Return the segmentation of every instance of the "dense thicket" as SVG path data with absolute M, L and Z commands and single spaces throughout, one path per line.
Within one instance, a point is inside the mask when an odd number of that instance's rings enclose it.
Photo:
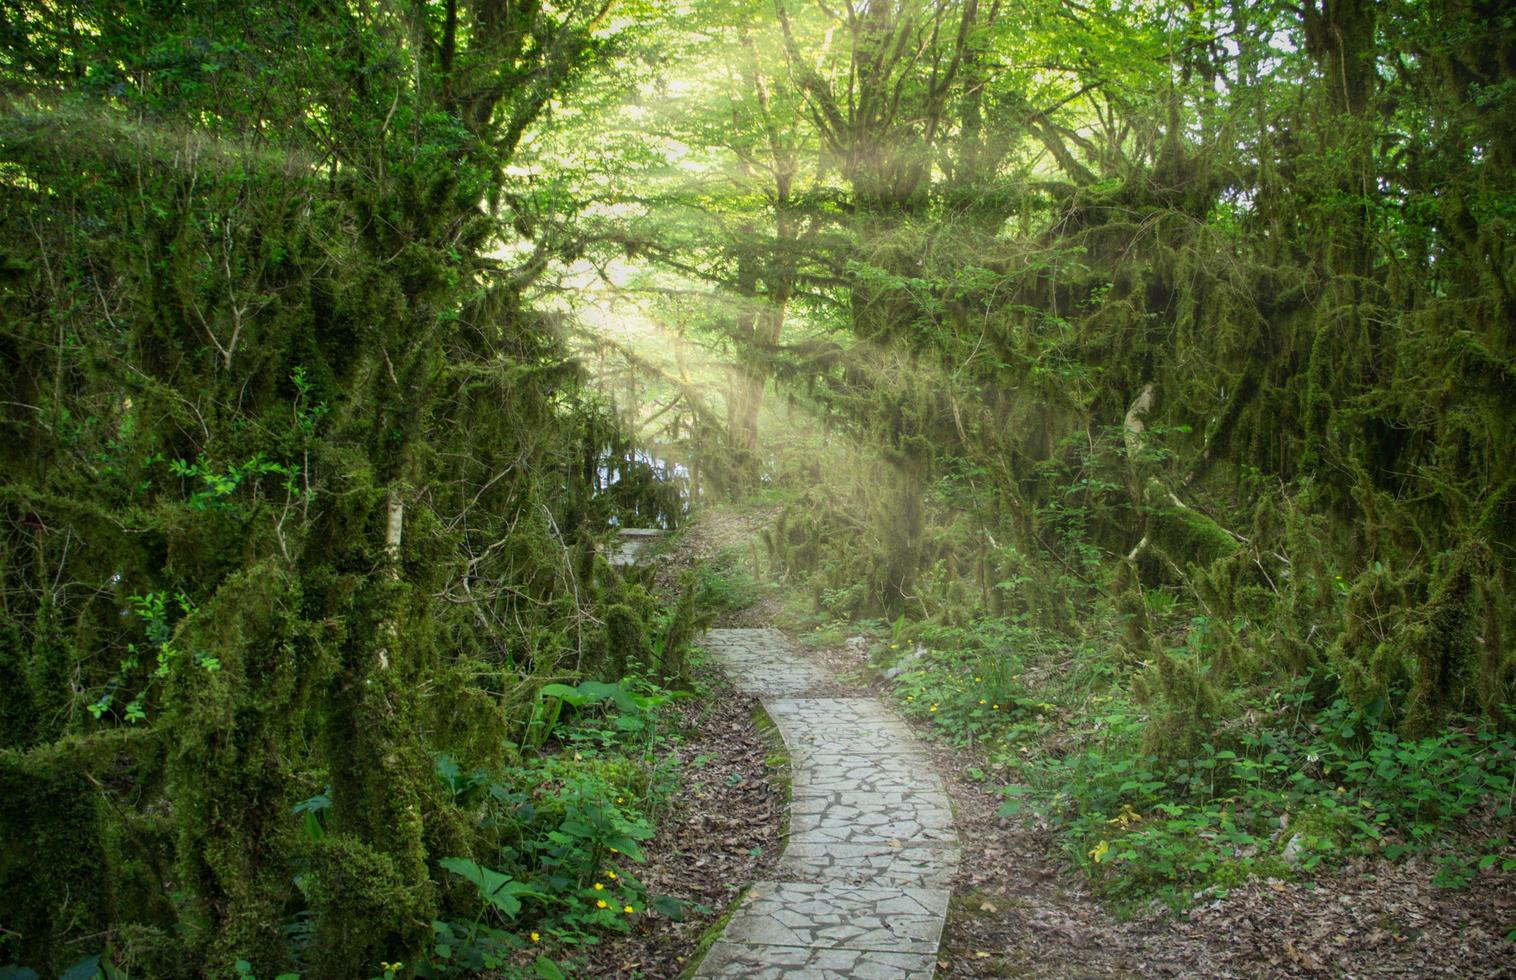
M 884 463 L 840 498 L 836 485 L 791 510 L 771 541 L 778 561 L 811 572 L 829 607 L 857 616 L 907 612 L 941 619 L 1011 611 L 1067 630 L 1100 597 L 1125 623 L 1124 659 L 1153 666 L 1134 681 L 1162 716 L 1212 714 L 1190 703 L 1210 686 L 1303 675 L 1411 734 L 1435 730 L 1450 709 L 1508 724 L 1516 672 L 1512 643 L 1516 557 L 1516 335 L 1513 236 L 1516 31 L 1501 5 L 1469 2 L 1196 4 L 901 2 L 714 7 L 703 27 L 722 53 L 716 62 L 695 51 L 649 131 L 692 149 L 608 236 L 654 256 L 677 242 L 670 266 L 749 306 L 715 318 L 747 366 L 733 415 L 751 413 L 751 386 L 778 372 L 835 420 L 884 450 Z M 1201 662 L 1176 670 L 1165 651 L 1177 638 L 1146 620 L 1143 592 L 1176 590 L 1206 625 Z
M 519 298 L 547 258 L 504 171 L 543 108 L 614 40 L 598 23 L 606 7 L 521 2 L 461 4 L 13 4 L 0 39 L 0 597 L 0 908 L 0 957 L 54 975 L 83 955 L 105 951 L 134 975 L 228 975 L 239 958 L 263 976 L 300 963 L 320 976 L 371 976 L 386 962 L 411 964 L 448 908 L 476 908 L 436 866 L 440 858 L 473 856 L 481 828 L 434 772 L 434 754 L 485 768 L 510 757 L 547 681 L 626 665 L 608 653 L 607 618 L 639 649 L 642 609 L 593 552 L 593 535 L 617 509 L 646 503 L 597 493 L 625 445 L 612 416 L 583 390 L 552 329 Z M 308 834 L 291 805 L 309 797 L 328 807 Z M 495 253 L 502 240 L 520 246 L 520 265 Z

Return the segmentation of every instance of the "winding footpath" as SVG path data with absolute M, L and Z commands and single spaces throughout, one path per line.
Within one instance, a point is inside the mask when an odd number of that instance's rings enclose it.
M 816 696 L 836 684 L 827 672 L 802 656 L 784 634 L 774 629 L 718 629 L 707 632 L 703 643 L 741 691 L 757 695 L 778 729 L 790 754 L 792 781 L 788 841 L 772 880 L 755 882 L 693 976 L 697 978 L 855 978 L 865 980 L 932 977 L 959 854 L 959 844 L 947 794 L 926 753 L 904 723 L 875 699 Z

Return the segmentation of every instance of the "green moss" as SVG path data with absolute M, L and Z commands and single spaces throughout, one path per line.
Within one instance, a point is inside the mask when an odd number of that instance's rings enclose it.
M 49 753 L 31 755 L 0 751 L 0 884 L 6 910 L 7 956 L 46 975 L 58 976 L 75 958 L 99 950 L 97 935 L 111 923 L 114 911 L 111 878 L 102 841 L 102 804 L 99 791 L 80 769 Z
M 1111 588 L 1115 600 L 1116 612 L 1120 618 L 1123 638 L 1122 649 L 1124 659 L 1130 662 L 1140 661 L 1147 651 L 1151 642 L 1152 628 L 1145 602 L 1141 593 L 1138 573 L 1134 563 L 1130 561 L 1123 561 L 1118 566 Z
M 168 760 L 167 787 L 177 829 L 177 884 L 186 894 L 189 946 L 207 968 L 241 958 L 250 961 L 259 972 L 275 972 L 288 964 L 282 929 L 292 894 L 290 879 L 298 825 L 291 815 L 296 786 L 286 749 L 300 734 L 304 704 L 321 658 L 302 639 L 293 614 L 300 600 L 291 578 L 275 564 L 263 564 L 238 573 L 181 625 L 174 642 L 182 650 L 171 679 L 173 709 L 166 719 L 178 737 Z M 195 661 L 202 654 L 217 658 L 214 671 Z
M 643 618 L 631 605 L 626 603 L 616 603 L 607 608 L 603 616 L 606 626 L 606 640 L 612 679 L 621 679 L 633 665 L 650 666 L 652 659 L 652 652 Z
M 417 934 L 429 934 L 434 896 L 416 888 L 410 875 L 400 870 L 392 858 L 350 834 L 331 834 L 311 848 L 311 871 L 306 891 L 317 922 L 313 945 L 313 974 L 323 977 L 361 977 L 375 974 L 381 962 L 411 962 L 418 947 Z
M 1199 666 L 1187 658 L 1174 657 L 1155 643 L 1151 649 L 1152 665 L 1146 673 L 1134 679 L 1134 696 L 1154 707 L 1153 719 L 1144 734 L 1144 748 L 1164 761 L 1203 755 L 1202 747 L 1211 741 L 1220 717 L 1220 699 L 1216 689 Z
M 1156 481 L 1150 481 L 1146 491 L 1147 517 L 1147 532 L 1152 543 L 1182 569 L 1192 563 L 1203 568 L 1218 560 L 1235 554 L 1239 548 L 1237 540 L 1212 519 L 1194 509 L 1177 505 Z
M 1449 707 L 1457 705 L 1469 688 L 1472 670 L 1479 663 L 1472 602 L 1476 573 L 1482 569 L 1486 557 L 1483 549 L 1470 545 L 1447 554 L 1438 562 L 1429 599 L 1406 637 L 1405 648 L 1413 668 L 1413 681 L 1403 728 L 1409 737 L 1426 737 L 1440 728 Z
M 168 928 L 129 922 L 117 926 L 113 933 L 111 954 L 113 963 L 128 976 L 139 976 L 174 980 L 196 976 L 185 961 L 183 947 L 178 939 Z
M 701 609 L 699 602 L 701 582 L 692 572 L 685 572 L 680 577 L 678 594 L 661 641 L 662 654 L 658 669 L 665 678 L 676 684 L 688 682 L 686 656 L 689 647 L 694 640 L 714 619 L 714 612 Z
M 776 724 L 760 704 L 755 704 L 752 717 L 755 728 L 768 744 L 769 752 L 764 759 L 769 772 L 770 779 L 780 798 L 783 824 L 781 828 L 781 838 L 787 836 L 789 816 L 788 802 L 792 794 L 792 778 L 790 754 Z
M 360 842 L 368 849 L 365 867 L 395 878 L 412 915 L 385 922 L 382 939 L 374 938 L 392 960 L 411 961 L 427 938 L 437 896 L 428 874 L 423 817 L 436 790 L 431 760 L 417 737 L 412 714 L 415 688 L 395 670 L 372 665 L 343 677 L 327 706 L 325 743 L 333 794 L 333 825 L 351 841 L 350 851 Z M 350 899 L 340 894 L 343 883 L 358 883 L 360 877 L 338 872 L 328 863 L 329 882 L 324 887 L 325 901 L 316 908 L 319 934 L 327 936 L 353 936 L 374 931 L 375 923 L 365 919 L 338 921 L 329 918 L 362 911 L 377 900 L 372 889 Z M 364 960 L 347 959 L 351 972 L 364 968 Z M 342 953 L 335 950 L 322 952 L 333 964 Z M 370 946 L 353 947 L 354 958 Z
M 27 671 L 27 658 L 23 656 L 23 648 L 19 630 L 12 626 L 0 633 L 0 691 L 5 691 L 5 697 L 0 700 L 0 749 L 27 748 L 35 738 L 36 722 Z

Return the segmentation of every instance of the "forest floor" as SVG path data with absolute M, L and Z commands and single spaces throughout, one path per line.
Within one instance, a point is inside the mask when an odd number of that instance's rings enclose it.
M 654 914 L 640 917 L 630 936 L 609 939 L 587 950 L 584 976 L 611 978 L 677 977 L 702 936 L 749 882 L 761 876 L 780 854 L 785 799 L 773 782 L 767 762 L 772 746 L 755 721 L 758 699 L 739 693 L 720 677 L 712 679 L 705 698 L 681 702 L 680 737 L 673 749 L 679 760 L 684 783 L 668 811 L 654 816 L 657 835 L 643 847 L 647 862 L 638 869 L 638 876 L 651 894 L 676 898 L 691 907 L 682 922 Z
M 786 799 L 769 764 L 778 742 L 760 727 L 759 698 L 737 691 L 723 674 L 711 669 L 702 676 L 702 697 L 679 702 L 681 715 L 674 727 L 680 737 L 673 743 L 684 784 L 666 812 L 655 815 L 656 836 L 643 847 L 647 860 L 638 875 L 651 894 L 679 899 L 691 909 L 681 922 L 654 914 L 640 917 L 632 934 L 587 949 L 584 976 L 624 979 L 678 977 L 705 935 L 750 882 L 762 877 L 780 856 Z M 669 554 L 659 559 L 654 586 L 660 595 L 675 595 L 679 573 L 754 535 L 766 520 L 765 512 L 742 515 L 712 514 L 679 535 Z
M 1002 799 L 984 779 L 977 753 L 934 740 L 931 727 L 915 723 L 948 786 L 964 850 L 937 965 L 938 976 L 963 977 L 1275 977 L 1410 977 L 1451 976 L 1516 977 L 1516 958 L 1504 936 L 1516 916 L 1516 898 L 1506 877 L 1478 877 L 1461 891 L 1436 887 L 1430 862 L 1359 861 L 1308 880 L 1251 880 L 1177 915 L 1160 906 L 1121 921 L 1102 908 L 1058 853 L 1052 833 L 1032 820 L 1009 820 L 996 815 Z M 771 748 L 754 720 L 752 701 L 717 680 L 712 700 L 692 711 L 682 755 L 702 761 L 653 843 L 644 879 L 654 891 L 699 902 L 711 910 L 679 924 L 651 918 L 628 940 L 606 945 L 591 958 L 594 976 L 677 977 L 703 933 L 747 883 L 763 876 L 779 855 L 783 803 L 763 762 Z M 678 537 L 656 573 L 666 587 L 683 571 L 747 549 L 772 514 L 771 508 L 707 511 Z M 860 646 L 845 644 L 815 648 L 810 653 L 840 681 L 842 694 L 888 698 L 888 685 L 872 670 Z M 783 620 L 784 598 L 778 590 L 761 590 L 753 603 L 721 615 L 720 626 L 771 626 Z

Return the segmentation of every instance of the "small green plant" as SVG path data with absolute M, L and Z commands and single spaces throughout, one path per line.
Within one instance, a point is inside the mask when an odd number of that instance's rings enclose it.
M 314 388 L 304 365 L 294 367 L 290 377 L 291 383 L 295 386 L 297 393 L 293 409 L 297 429 L 306 439 L 315 436 L 322 420 L 329 414 L 329 407 L 325 402 L 311 403 L 311 398 Z
M 282 486 L 291 496 L 298 496 L 301 491 L 298 479 L 300 470 L 297 465 L 280 463 L 269 460 L 258 453 L 241 464 L 230 464 L 220 472 L 203 454 L 191 462 L 181 459 L 168 461 L 173 474 L 191 482 L 195 487 L 186 500 L 186 505 L 195 510 L 232 510 L 235 506 L 231 498 L 243 485 L 269 475 L 282 477 Z
M 173 626 L 179 619 L 195 612 L 195 606 L 184 593 L 149 592 L 127 597 L 132 611 L 143 627 L 146 639 L 146 650 L 154 655 L 153 666 L 144 684 L 122 709 L 122 718 L 133 725 L 147 720 L 146 698 L 152 685 L 168 676 L 172 664 L 182 653 L 172 643 Z M 129 688 L 137 674 L 145 665 L 142 660 L 144 649 L 135 643 L 128 643 L 127 653 L 116 673 L 106 684 L 101 694 L 85 707 L 97 721 L 104 717 L 121 693 Z M 206 652 L 197 650 L 192 655 L 193 662 L 203 670 L 213 673 L 221 669 L 220 660 Z
M 696 600 L 699 607 L 717 613 L 737 611 L 751 606 L 757 597 L 758 583 L 751 571 L 743 563 L 728 556 L 722 560 L 698 566 L 694 571 L 696 578 Z
M 235 960 L 233 967 L 238 980 L 257 980 L 251 963 L 246 960 Z M 300 980 L 300 973 L 287 972 L 277 975 L 276 980 Z
M 476 887 L 482 900 L 509 919 L 515 919 L 521 910 L 523 896 L 543 897 L 541 893 L 525 883 L 513 880 L 511 876 L 482 866 L 477 862 L 467 858 L 449 857 L 438 862 L 441 867 L 468 881 Z
M 649 908 L 676 919 L 684 914 L 680 902 L 649 894 L 632 869 L 644 859 L 642 844 L 654 834 L 648 812 L 675 789 L 667 753 L 659 752 L 661 710 L 674 695 L 633 676 L 615 684 L 594 681 L 543 686 L 536 723 L 543 727 L 541 755 L 529 755 L 520 765 L 498 770 L 466 770 L 449 756 L 439 754 L 434 761 L 435 778 L 456 806 L 475 813 L 496 844 L 490 853 L 450 857 L 438 862 L 446 872 L 473 885 L 480 909 L 472 921 L 435 922 L 428 966 L 438 975 L 458 975 L 503 967 L 528 947 L 545 947 L 532 968 L 539 977 L 563 975 L 550 951 L 598 943 L 605 934 L 623 933 Z M 302 813 L 308 822 L 322 809 L 317 796 Z
M 325 838 L 327 832 L 321 815 L 331 807 L 330 786 L 326 791 L 298 802 L 293 808 L 293 813 L 301 818 L 302 832 L 308 842 L 315 843 Z
M 931 626 L 919 630 L 920 644 L 903 672 L 895 677 L 895 693 L 907 714 L 928 719 L 943 737 L 961 744 L 995 739 L 1002 745 L 1020 723 L 1056 712 L 1055 705 L 1035 698 L 1022 677 L 1024 657 L 1047 646 L 1049 637 L 1034 627 L 1002 620 L 980 619 L 960 627 Z M 900 636 L 903 627 L 897 622 L 893 635 Z M 894 651 L 903 645 L 897 641 L 889 644 Z
M 610 707 L 614 712 L 610 717 L 612 728 L 623 736 L 644 732 L 648 729 L 647 712 L 668 701 L 671 695 L 660 690 L 635 691 L 633 682 L 608 683 L 599 681 L 585 681 L 573 687 L 559 683 L 550 683 L 541 688 L 523 737 L 522 748 L 540 747 L 554 734 L 565 706 L 576 709 Z

